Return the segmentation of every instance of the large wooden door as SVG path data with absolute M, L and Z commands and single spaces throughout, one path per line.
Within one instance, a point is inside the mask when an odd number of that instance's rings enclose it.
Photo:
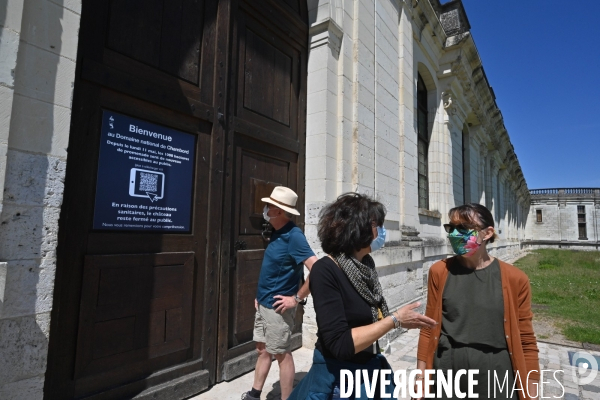
M 83 3 L 64 196 L 59 225 L 57 264 L 48 364 L 44 392 L 47 399 L 125 399 L 157 395 L 171 399 L 186 398 L 223 379 L 230 378 L 255 366 L 235 367 L 231 362 L 235 357 L 247 361 L 251 349 L 254 295 L 264 247 L 260 198 L 276 184 L 288 185 L 300 194 L 299 210 L 303 208 L 307 32 L 307 14 L 305 1 L 277 0 L 90 0 Z M 189 217 L 182 226 L 135 228 L 119 224 L 104 226 L 98 222 L 101 193 L 112 192 L 165 209 L 174 198 L 188 198 Z M 189 178 L 176 180 L 181 192 L 167 193 L 168 171 L 155 167 L 164 154 L 167 163 L 189 165 Z M 118 160 L 107 158 L 104 147 L 108 143 L 121 148 L 138 161 L 124 177 L 112 173 Z M 171 140 L 170 132 L 192 144 L 186 153 L 174 146 L 153 148 L 147 141 Z M 126 134 L 118 129 L 106 132 L 114 117 L 132 121 Z M 121 218 L 147 218 L 141 210 L 120 209 Z M 155 128 L 141 129 L 137 124 Z
M 254 368 L 256 353 L 252 337 L 254 317 L 254 301 L 262 259 L 267 242 L 263 239 L 262 197 L 267 197 L 276 185 L 287 185 L 299 194 L 298 210 L 304 210 L 304 174 L 307 43 L 308 35 L 306 2 L 297 0 L 240 0 L 233 5 L 236 9 L 233 22 L 228 115 L 228 140 L 226 189 L 224 203 L 219 309 L 218 372 L 220 380 L 229 380 Z M 295 347 L 301 346 L 301 332 L 302 311 L 299 307 L 294 338 Z M 301 216 L 294 221 L 302 227 L 304 222 Z
M 211 289 L 218 285 L 219 236 L 208 232 L 219 232 L 222 199 L 224 130 L 216 115 L 218 107 L 224 107 L 217 94 L 226 88 L 225 71 L 219 71 L 216 63 L 227 59 L 217 54 L 219 3 L 206 0 L 90 0 L 83 3 L 63 206 L 61 211 L 57 252 L 57 267 L 48 366 L 45 383 L 45 397 L 49 399 L 94 398 L 130 398 L 148 393 L 171 381 L 177 381 L 178 396 L 185 397 L 202 390 L 215 380 L 217 312 L 217 294 Z M 100 203 L 97 188 L 112 180 L 114 186 L 107 190 L 139 202 L 139 196 L 128 182 L 129 173 L 106 176 L 112 160 L 103 155 L 104 129 L 118 117 L 186 137 L 191 146 L 186 158 L 171 150 L 170 137 L 147 132 L 142 136 L 123 127 L 112 132 L 111 143 L 122 148 L 139 161 L 139 168 L 132 168 L 148 175 L 168 177 L 168 172 L 158 167 L 159 154 L 171 157 L 170 165 L 184 159 L 189 178 L 177 186 L 184 191 L 169 193 L 172 202 L 178 195 L 186 197 L 189 216 L 180 230 L 125 227 L 105 229 L 96 223 Z M 164 192 L 147 195 L 145 207 L 168 206 L 168 188 Z M 157 221 L 142 216 L 146 211 L 119 210 L 124 221 Z M 103 156 L 104 170 L 99 167 Z M 228 37 L 226 25 L 222 34 Z M 155 215 L 171 216 L 155 211 Z

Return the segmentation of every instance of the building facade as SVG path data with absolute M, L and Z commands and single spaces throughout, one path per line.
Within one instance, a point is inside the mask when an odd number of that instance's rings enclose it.
M 495 217 L 500 238 L 493 246 L 492 253 L 500 257 L 511 257 L 519 252 L 529 209 L 529 192 L 475 45 L 466 13 L 460 2 L 414 1 L 364 1 L 352 2 L 332 1 L 310 8 L 311 24 L 307 109 L 306 233 L 314 249 L 320 249 L 316 233 L 319 209 L 343 192 L 356 190 L 373 195 L 387 206 L 386 226 L 388 238 L 385 248 L 373 254 L 390 307 L 394 308 L 423 296 L 428 268 L 434 262 L 450 253 L 442 226 L 451 207 L 470 202 L 485 204 Z M 309 305 L 304 316 L 303 342 L 305 346 L 314 345 L 317 326 Z
M 387 244 L 373 256 L 391 309 L 423 297 L 429 265 L 450 253 L 442 226 L 451 207 L 469 202 L 480 202 L 492 210 L 500 238 L 492 247 L 492 254 L 508 259 L 519 252 L 531 214 L 529 191 L 473 39 L 467 15 L 460 1 L 416 0 L 336 0 L 102 1 L 6 0 L 0 13 L 0 366 L 0 398 L 185 398 L 252 369 L 255 353 L 251 337 L 255 287 L 265 246 L 260 198 L 279 183 L 297 190 L 304 216 L 298 219 L 312 247 L 321 254 L 316 232 L 319 210 L 344 192 L 357 191 L 374 196 L 387 206 Z M 299 311 L 295 345 L 313 346 L 317 330 L 311 304 Z
M 598 227 L 599 229 L 600 189 L 596 188 L 557 188 L 555 189 L 537 189 L 531 190 L 531 206 L 525 232 L 525 240 L 522 246 L 527 249 L 544 248 L 565 248 L 585 250 L 598 250 L 599 244 Z

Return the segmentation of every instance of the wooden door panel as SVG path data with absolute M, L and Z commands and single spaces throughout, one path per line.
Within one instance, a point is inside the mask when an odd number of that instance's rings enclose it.
M 239 200 L 236 201 L 238 226 L 234 231 L 237 235 L 237 241 L 244 242 L 244 249 L 236 251 L 236 260 L 233 270 L 230 292 L 232 296 L 230 300 L 231 307 L 228 349 L 244 345 L 253 348 L 252 335 L 254 320 L 254 301 L 256 294 L 258 279 L 266 244 L 261 235 L 264 221 L 262 215 L 264 204 L 261 199 L 270 195 L 272 188 L 279 185 L 288 186 L 290 170 L 290 162 L 266 155 L 244 150 L 240 145 L 238 152 Z
M 298 66 L 300 62 L 300 50 L 290 42 L 271 32 L 269 26 L 261 23 L 251 16 L 240 12 L 238 26 L 238 41 L 239 45 L 238 74 L 237 83 L 238 87 L 236 117 L 294 140 L 298 140 L 298 128 L 296 124 L 299 110 L 297 110 L 300 78 Z
M 232 32 L 231 69 L 227 118 L 229 143 L 226 166 L 228 173 L 224 203 L 222 249 L 221 258 L 223 267 L 229 266 L 221 276 L 219 314 L 219 349 L 217 369 L 221 380 L 229 380 L 254 368 L 256 352 L 252 336 L 255 312 L 253 307 L 262 260 L 267 243 L 261 235 L 264 228 L 262 214 L 264 204 L 260 199 L 269 195 L 275 186 L 282 185 L 292 188 L 299 196 L 297 208 L 303 210 L 304 161 L 306 70 L 308 35 L 306 3 L 293 0 L 239 0 L 233 2 L 235 13 Z M 301 336 L 296 334 L 292 346 L 299 345 Z M 303 226 L 303 217 L 293 218 L 299 226 Z M 301 310 L 299 317 L 297 331 L 301 325 Z
M 70 340 L 78 345 L 73 354 L 74 365 L 71 370 L 74 396 L 86 396 L 96 391 L 111 388 L 105 393 L 112 398 L 129 398 L 142 388 L 184 375 L 206 370 L 213 365 L 205 350 L 210 344 L 199 339 L 211 325 L 205 321 L 205 285 L 208 281 L 205 270 L 206 250 L 209 194 L 211 151 L 211 124 L 146 102 L 138 98 L 127 96 L 102 88 L 96 98 L 96 111 L 85 121 L 90 130 L 75 133 L 70 143 L 81 141 L 88 144 L 89 153 L 79 161 L 79 190 L 87 193 L 71 200 L 77 206 L 64 208 L 81 214 L 70 220 L 79 222 L 66 231 L 72 238 L 67 242 L 79 252 L 103 255 L 187 252 L 193 251 L 199 265 L 192 264 L 192 274 L 181 280 L 181 267 L 174 267 L 173 273 L 164 272 L 171 267 L 154 268 L 151 276 L 146 275 L 143 285 L 147 290 L 142 295 L 151 300 L 144 306 L 146 313 L 137 312 L 133 297 L 138 295 L 131 282 L 144 276 L 133 268 L 116 268 L 103 267 L 98 277 L 98 287 L 94 288 L 82 277 L 83 286 L 71 299 L 80 307 L 73 307 L 81 317 L 77 325 L 77 316 L 72 317 L 78 337 Z M 196 135 L 196 157 L 194 169 L 193 233 L 172 235 L 91 230 L 93 202 L 81 203 L 78 198 L 93 198 L 98 154 L 90 144 L 99 140 L 99 118 L 102 109 L 114 109 L 134 117 L 169 126 Z M 175 296 L 164 296 L 179 285 L 194 285 L 195 299 L 188 296 L 184 308 L 180 292 Z M 71 251 L 69 259 L 75 273 L 79 270 L 78 255 Z M 87 238 L 77 247 L 73 246 L 73 235 Z M 83 314 L 94 317 L 96 326 L 91 329 Z M 83 259 L 80 270 L 87 273 Z M 198 382 L 206 387 L 207 378 Z M 96 307 L 92 313 L 86 303 Z M 70 279 L 79 280 L 72 273 Z M 64 388 L 55 393 L 66 393 Z M 169 369 L 169 375 L 160 372 Z M 96 295 L 99 306 L 94 305 Z M 136 318 L 131 328 L 133 314 Z
M 269 196 L 274 187 L 280 185 L 296 188 L 297 176 L 297 155 L 271 145 L 266 145 L 249 139 L 243 135 L 238 135 L 236 141 L 235 173 L 236 179 L 233 197 L 234 208 L 232 215 L 232 243 L 243 243 L 243 249 L 233 249 L 228 280 L 222 280 L 221 285 L 228 285 L 227 298 L 222 298 L 220 310 L 220 318 L 225 320 L 227 329 L 223 333 L 227 335 L 226 350 L 219 356 L 224 360 L 236 359 L 228 363 L 224 361 L 221 368 L 223 379 L 229 379 L 254 367 L 250 361 L 239 362 L 240 357 L 253 358 L 255 353 L 255 345 L 252 339 L 254 320 L 254 302 L 264 250 L 268 243 L 262 238 L 263 224 L 262 210 L 265 204 L 261 199 Z
M 174 395 L 184 399 L 222 379 L 223 363 L 252 351 L 253 299 L 265 244 L 260 235 L 262 227 L 260 199 L 280 183 L 295 189 L 300 196 L 298 207 L 303 210 L 303 184 L 305 121 L 307 25 L 306 2 L 294 0 L 147 0 L 92 0 L 83 2 L 64 199 L 61 213 L 57 253 L 57 265 L 48 366 L 44 388 L 45 398 L 131 398 L 150 388 L 158 388 L 168 380 L 184 380 L 186 389 Z M 196 135 L 191 231 L 186 233 L 117 232 L 92 230 L 98 162 L 101 113 L 105 109 Z M 243 151 L 247 168 L 257 167 L 260 173 L 241 173 Z M 246 240 L 247 250 L 233 251 L 236 240 Z
M 174 76 L 192 83 L 197 84 L 199 79 L 200 51 L 203 29 L 205 3 L 200 0 L 113 0 L 110 4 L 107 47 L 157 69 L 164 71 Z
M 105 321 L 101 321 L 94 324 L 93 328 L 92 346 L 92 360 L 95 360 L 130 351 L 134 349 L 134 340 L 136 319 L 134 315 L 127 317 Z
M 284 0 L 285 4 L 287 4 L 296 14 L 300 14 L 302 7 L 300 6 L 300 2 L 303 1 L 305 2 L 305 0 Z
M 236 289 L 233 293 L 232 303 L 234 308 L 232 332 L 232 340 L 229 347 L 234 347 L 252 341 L 255 314 L 254 303 L 259 274 L 264 254 L 264 250 L 259 250 L 237 251 L 237 267 L 234 273 L 234 286 Z
M 246 47 L 244 60 L 244 91 L 243 106 L 247 109 L 289 127 L 290 123 L 290 96 L 292 77 L 292 58 L 269 43 L 251 30 L 247 28 L 245 41 Z
M 265 203 L 261 202 L 261 198 L 268 197 L 275 186 L 282 185 L 286 186 L 288 182 L 288 176 L 291 163 L 251 152 L 242 151 L 241 158 L 241 175 L 240 198 L 249 200 L 239 202 L 239 225 L 238 230 L 240 236 L 246 236 L 250 235 L 255 236 L 260 235 L 262 229 L 263 218 L 262 214 Z M 264 243 L 262 241 L 250 248 L 263 247 Z
M 81 304 L 76 373 L 78 378 L 114 369 L 133 370 L 132 365 L 150 359 L 189 349 L 191 332 L 194 252 L 133 255 L 103 255 L 86 257 Z M 182 361 L 191 356 L 189 352 Z

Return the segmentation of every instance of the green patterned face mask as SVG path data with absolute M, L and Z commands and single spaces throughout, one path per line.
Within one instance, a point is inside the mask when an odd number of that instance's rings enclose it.
M 477 243 L 478 232 L 473 229 L 466 231 L 460 231 L 457 229 L 453 229 L 447 236 L 449 240 L 455 254 L 460 255 L 470 256 L 482 245 L 479 243 Z

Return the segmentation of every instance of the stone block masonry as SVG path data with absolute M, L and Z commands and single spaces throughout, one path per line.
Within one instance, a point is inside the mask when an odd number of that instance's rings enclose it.
M 0 399 L 42 399 L 50 330 L 50 314 L 53 302 L 58 222 L 62 201 L 71 115 L 71 107 L 81 3 L 75 0 L 63 2 L 7 0 L 4 19 L 0 19 L 0 179 L 0 298 Z
M 559 248 L 581 250 L 598 250 L 600 246 L 600 188 L 547 188 L 549 189 L 531 189 L 531 201 L 524 239 L 523 246 L 529 249 L 544 248 Z

